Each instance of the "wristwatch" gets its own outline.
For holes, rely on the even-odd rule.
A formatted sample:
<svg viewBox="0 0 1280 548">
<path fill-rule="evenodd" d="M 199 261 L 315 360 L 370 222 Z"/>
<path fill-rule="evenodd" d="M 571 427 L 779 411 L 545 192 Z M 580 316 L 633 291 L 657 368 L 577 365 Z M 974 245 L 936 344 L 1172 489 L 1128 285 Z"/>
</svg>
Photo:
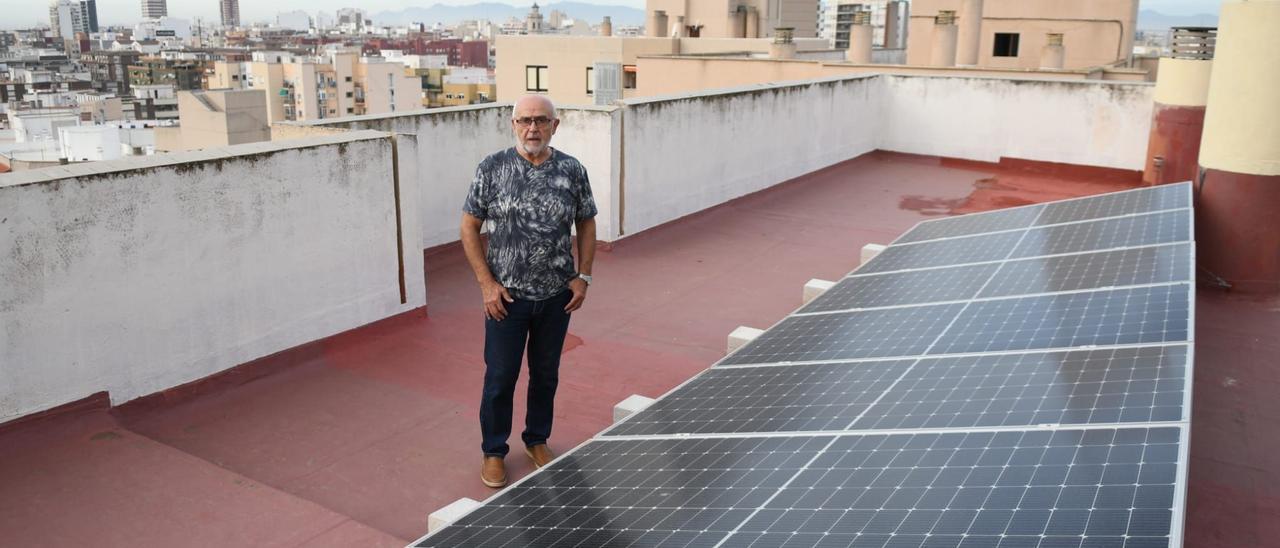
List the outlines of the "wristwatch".
<svg viewBox="0 0 1280 548">
<path fill-rule="evenodd" d="M 592 284 L 592 276 L 590 275 L 579 273 L 576 277 L 583 280 L 588 284 L 588 286 Z"/>
</svg>

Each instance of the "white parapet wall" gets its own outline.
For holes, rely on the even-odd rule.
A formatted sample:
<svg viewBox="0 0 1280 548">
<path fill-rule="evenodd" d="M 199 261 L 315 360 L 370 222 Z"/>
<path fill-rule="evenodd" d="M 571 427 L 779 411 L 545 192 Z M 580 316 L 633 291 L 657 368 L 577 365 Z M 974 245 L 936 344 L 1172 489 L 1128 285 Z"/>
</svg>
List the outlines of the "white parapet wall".
<svg viewBox="0 0 1280 548">
<path fill-rule="evenodd" d="M 200 151 L 42 169 L 0 176 L 0 422 L 107 391 L 116 404 L 201 378 L 265 356 L 425 305 L 421 246 L 411 237 L 398 247 L 398 230 L 407 235 L 419 232 L 417 208 L 397 207 L 390 135 L 370 130 L 277 143 L 259 143 Z M 415 165 L 400 165 L 402 203 L 418 200 Z M 401 147 L 415 153 L 409 139 Z"/>
<path fill-rule="evenodd" d="M 625 205 L 621 223 L 624 236 L 662 224 L 874 150 L 880 115 L 877 109 L 883 89 L 875 75 L 786 84 L 762 85 L 696 94 L 625 100 L 623 136 L 624 174 L 621 191 Z"/>
<path fill-rule="evenodd" d="M 878 149 L 990 162 L 1010 158 L 1141 171 L 1144 167 L 1153 106 L 1154 85 L 1143 83 L 1119 83 L 1115 82 L 881 75 L 885 89 Z"/>
<path fill-rule="evenodd" d="M 424 249 L 457 241 L 463 202 L 478 165 L 486 156 L 514 145 L 515 136 L 510 126 L 511 105 L 506 102 L 480 105 L 423 110 L 391 115 L 368 115 L 296 124 L 303 126 L 354 129 L 369 129 L 417 136 L 418 143 L 417 161 L 422 191 L 419 207 L 422 220 L 421 242 Z M 597 219 L 598 240 L 616 239 L 617 231 L 612 222 L 616 216 L 618 197 L 615 191 L 620 171 L 619 122 L 621 115 L 616 107 L 560 107 L 558 113 L 562 121 L 551 145 L 577 158 L 587 170 L 599 212 Z"/>
</svg>

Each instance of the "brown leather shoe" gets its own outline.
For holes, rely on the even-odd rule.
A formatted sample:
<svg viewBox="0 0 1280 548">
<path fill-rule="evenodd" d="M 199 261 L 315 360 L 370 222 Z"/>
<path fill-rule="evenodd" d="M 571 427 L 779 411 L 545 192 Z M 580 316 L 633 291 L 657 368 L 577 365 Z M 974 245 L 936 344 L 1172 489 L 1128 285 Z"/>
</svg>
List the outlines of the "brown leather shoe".
<svg viewBox="0 0 1280 548">
<path fill-rule="evenodd" d="M 497 456 L 485 456 L 484 459 L 481 474 L 481 478 L 484 485 L 493 488 L 500 488 L 506 485 L 507 479 L 503 457 Z"/>
<path fill-rule="evenodd" d="M 555 458 L 555 456 L 545 443 L 524 448 L 526 453 L 532 461 L 536 468 L 540 468 L 544 466 Z"/>
</svg>

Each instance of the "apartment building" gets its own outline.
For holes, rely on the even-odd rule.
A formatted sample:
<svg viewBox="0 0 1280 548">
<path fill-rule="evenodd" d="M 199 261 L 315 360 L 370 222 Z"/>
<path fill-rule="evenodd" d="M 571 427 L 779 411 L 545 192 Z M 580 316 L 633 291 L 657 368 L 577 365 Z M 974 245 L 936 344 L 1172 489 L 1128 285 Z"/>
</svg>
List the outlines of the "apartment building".
<svg viewBox="0 0 1280 548">
<path fill-rule="evenodd" d="M 255 52 L 252 62 L 216 62 L 210 88 L 261 89 L 267 91 L 268 115 L 272 123 L 287 120 L 313 120 L 343 116 L 397 112 L 422 108 L 421 101 L 422 93 L 421 80 L 405 73 L 404 65 L 377 57 L 362 57 L 354 52 L 340 51 L 313 58 L 274 52 Z"/>
</svg>

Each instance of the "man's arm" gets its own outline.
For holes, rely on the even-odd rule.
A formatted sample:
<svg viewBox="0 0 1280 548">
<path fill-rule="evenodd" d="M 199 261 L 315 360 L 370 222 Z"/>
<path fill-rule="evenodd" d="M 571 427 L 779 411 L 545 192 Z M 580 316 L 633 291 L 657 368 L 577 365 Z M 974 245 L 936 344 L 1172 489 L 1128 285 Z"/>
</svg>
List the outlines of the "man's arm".
<svg viewBox="0 0 1280 548">
<path fill-rule="evenodd" d="M 593 217 L 576 221 L 578 252 L 578 272 L 591 276 L 594 258 L 596 235 L 596 224 Z M 585 280 L 576 278 L 569 282 L 569 287 L 573 293 L 573 297 L 564 309 L 568 312 L 572 312 L 580 308 L 584 302 L 588 286 Z"/>
<path fill-rule="evenodd" d="M 506 317 L 504 302 L 513 302 L 512 298 L 504 287 L 495 279 L 486 262 L 480 232 L 483 224 L 482 220 L 468 213 L 464 212 L 462 216 L 460 235 L 466 257 L 474 272 L 482 293 L 486 317 L 500 321 Z"/>
</svg>

